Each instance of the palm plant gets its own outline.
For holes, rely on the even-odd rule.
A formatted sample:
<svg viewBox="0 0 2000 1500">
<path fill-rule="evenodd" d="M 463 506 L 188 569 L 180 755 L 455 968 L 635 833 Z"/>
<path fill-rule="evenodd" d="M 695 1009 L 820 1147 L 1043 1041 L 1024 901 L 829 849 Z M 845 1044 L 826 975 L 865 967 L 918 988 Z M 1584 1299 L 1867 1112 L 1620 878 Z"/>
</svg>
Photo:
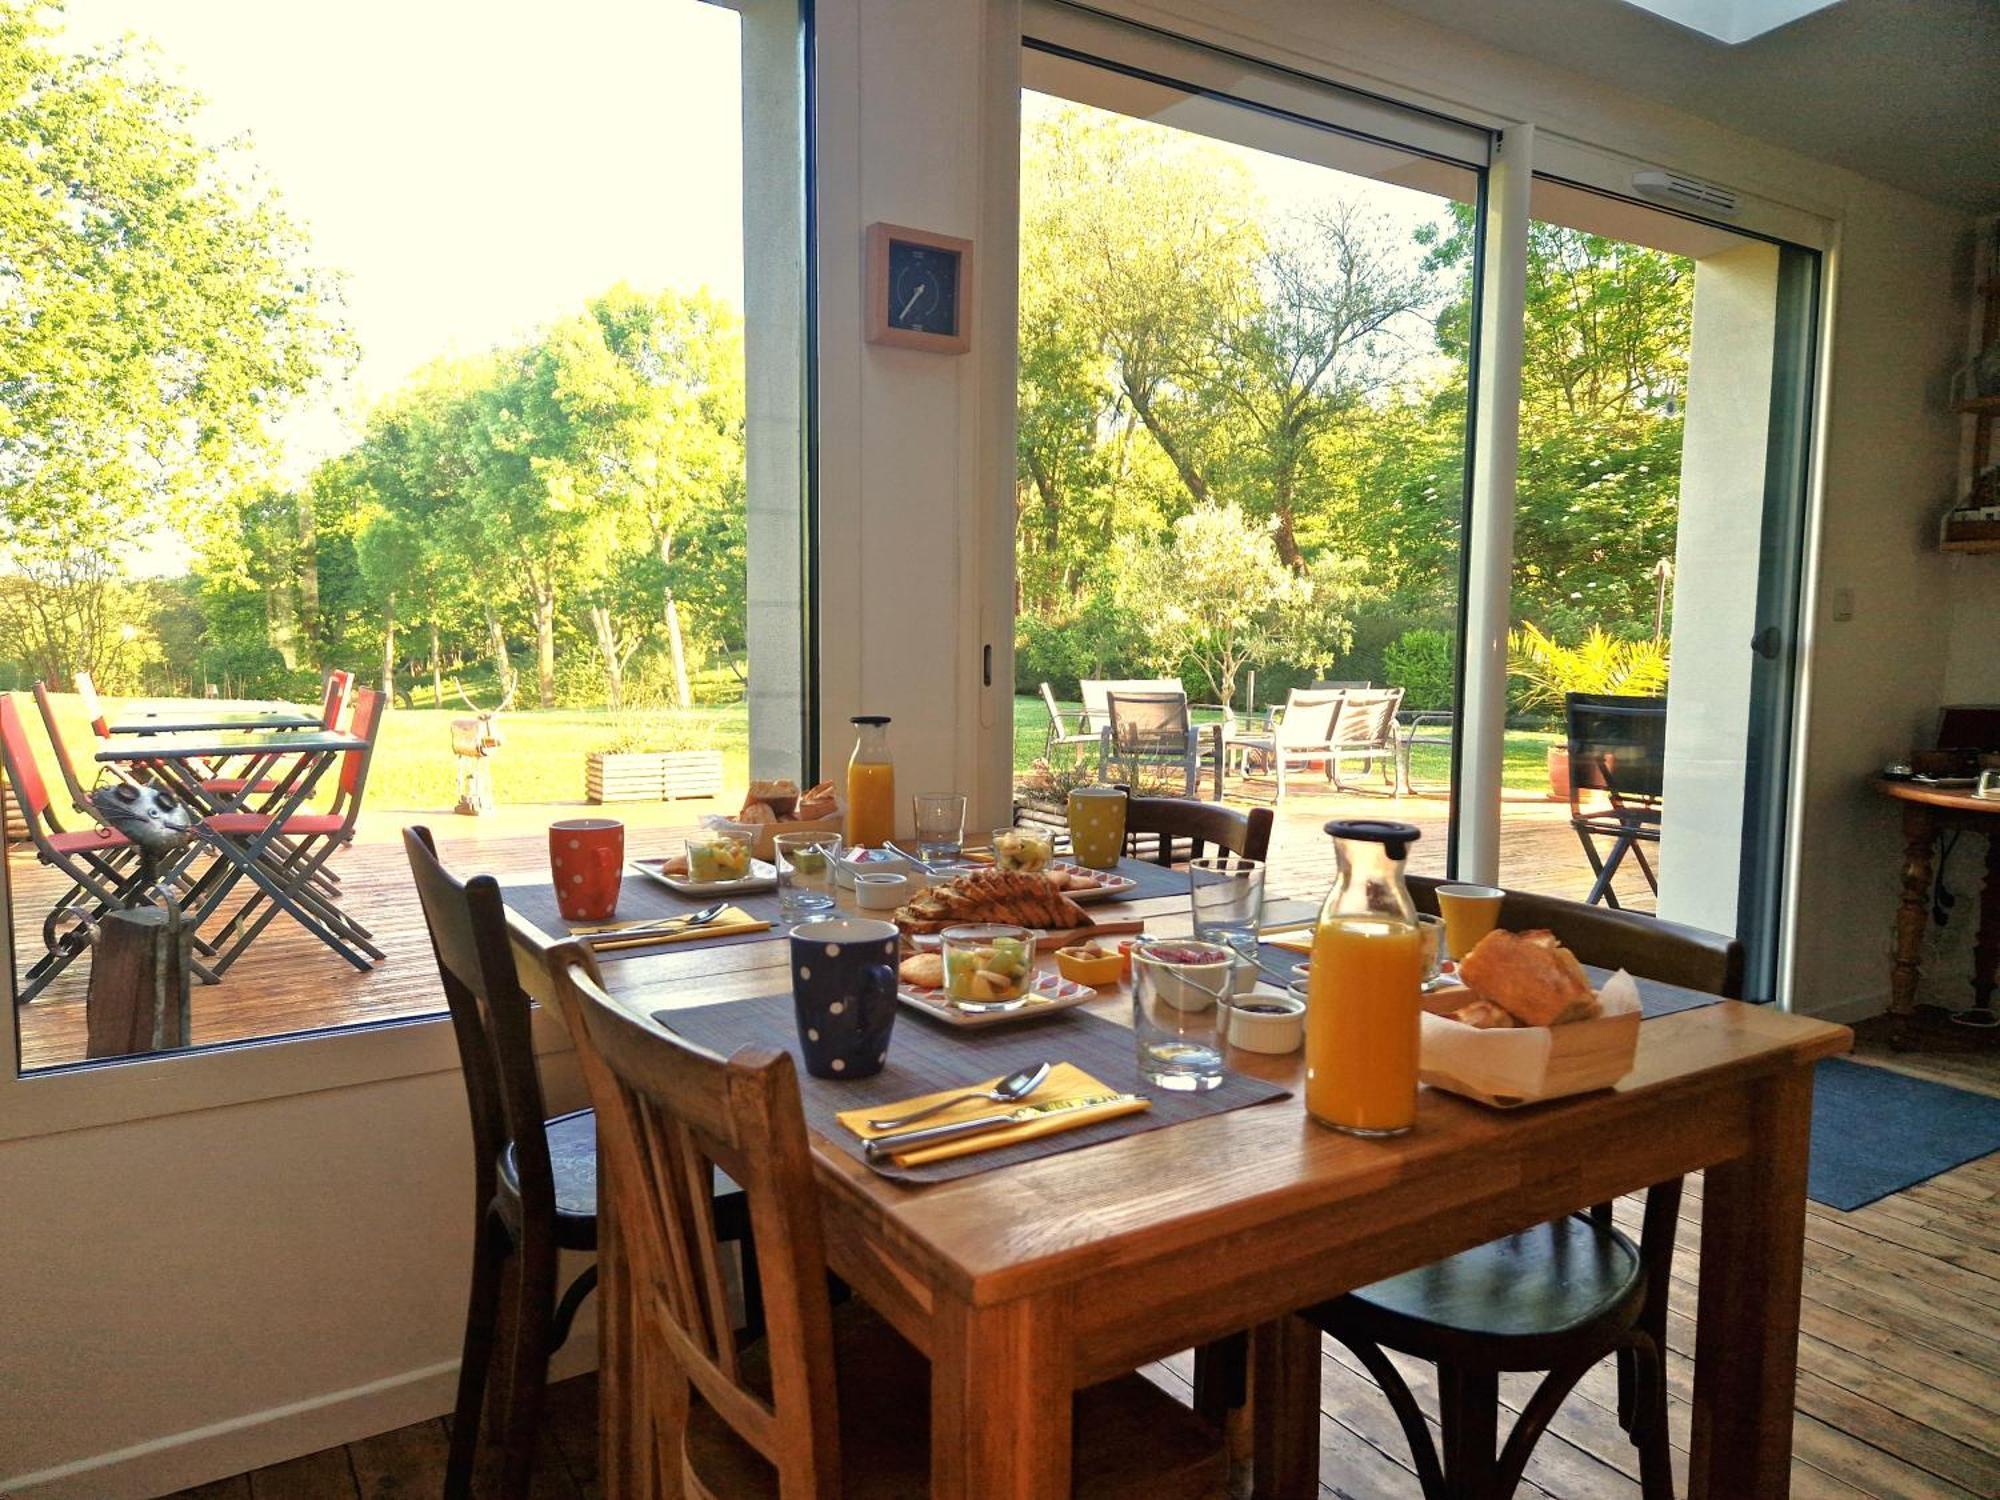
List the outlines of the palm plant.
<svg viewBox="0 0 2000 1500">
<path fill-rule="evenodd" d="M 1515 697 L 1520 708 L 1561 711 L 1568 693 L 1614 694 L 1632 696 L 1658 696 L 1667 690 L 1670 665 L 1667 643 L 1656 639 L 1623 640 L 1595 626 L 1578 646 L 1565 646 L 1532 623 L 1524 623 L 1520 630 L 1509 634 L 1509 674 L 1521 684 Z"/>
</svg>

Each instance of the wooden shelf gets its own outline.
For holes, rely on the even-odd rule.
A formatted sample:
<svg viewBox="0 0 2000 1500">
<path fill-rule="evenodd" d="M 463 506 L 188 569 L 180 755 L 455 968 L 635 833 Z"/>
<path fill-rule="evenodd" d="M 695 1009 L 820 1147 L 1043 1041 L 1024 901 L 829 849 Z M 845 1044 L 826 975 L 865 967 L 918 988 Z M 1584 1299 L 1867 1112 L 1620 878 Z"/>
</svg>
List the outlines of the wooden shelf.
<svg viewBox="0 0 2000 1500">
<path fill-rule="evenodd" d="M 1967 399 L 1953 403 L 1953 409 L 1959 413 L 1982 416 L 1991 416 L 2000 415 L 2000 395 L 1995 395 Z"/>
<path fill-rule="evenodd" d="M 2000 540 L 1948 540 L 1940 542 L 1940 551 L 1963 555 L 2000 555 Z"/>
<path fill-rule="evenodd" d="M 1943 530 L 1940 545 L 1944 551 L 1973 555 L 2000 553 L 2000 521 L 1967 520 L 1948 524 Z"/>
</svg>

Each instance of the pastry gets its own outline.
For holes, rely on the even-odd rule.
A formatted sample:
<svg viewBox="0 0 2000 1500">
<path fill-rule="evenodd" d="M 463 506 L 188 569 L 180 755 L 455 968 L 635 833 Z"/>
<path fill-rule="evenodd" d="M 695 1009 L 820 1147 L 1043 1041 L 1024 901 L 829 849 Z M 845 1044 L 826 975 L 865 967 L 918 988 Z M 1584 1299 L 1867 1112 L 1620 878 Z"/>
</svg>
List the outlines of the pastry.
<svg viewBox="0 0 2000 1500">
<path fill-rule="evenodd" d="M 1505 1010 L 1488 1000 L 1475 999 L 1450 1015 L 1462 1024 L 1481 1029 L 1517 1028 L 1521 1023 Z"/>
<path fill-rule="evenodd" d="M 746 795 L 744 810 L 746 817 L 753 806 L 761 805 L 769 809 L 775 820 L 784 820 L 793 813 L 801 799 L 799 788 L 796 782 L 789 779 L 753 780 Z"/>
<path fill-rule="evenodd" d="M 899 974 L 902 982 L 913 987 L 923 989 L 940 989 L 944 982 L 945 966 L 942 954 L 937 952 L 918 953 L 900 964 Z"/>
<path fill-rule="evenodd" d="M 1487 934 L 1458 964 L 1459 977 L 1478 997 L 1499 1007 L 1527 1026 L 1548 1026 L 1588 1018 L 1598 1011 L 1595 991 L 1577 959 L 1549 931 L 1537 929 L 1518 933 L 1497 929 Z"/>
<path fill-rule="evenodd" d="M 905 934 L 934 933 L 952 926 L 980 923 L 999 923 L 1049 930 L 1066 930 L 1094 925 L 1089 915 L 1061 892 L 1047 875 L 985 869 L 968 872 L 921 894 L 897 910 L 895 920 Z"/>
</svg>

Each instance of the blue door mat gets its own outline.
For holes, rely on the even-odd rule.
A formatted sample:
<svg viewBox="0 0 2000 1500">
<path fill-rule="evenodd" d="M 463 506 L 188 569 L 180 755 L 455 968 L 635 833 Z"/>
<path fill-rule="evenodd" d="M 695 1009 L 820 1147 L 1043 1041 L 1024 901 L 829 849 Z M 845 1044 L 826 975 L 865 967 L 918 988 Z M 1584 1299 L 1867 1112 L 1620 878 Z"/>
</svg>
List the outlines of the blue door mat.
<svg viewBox="0 0 2000 1500">
<path fill-rule="evenodd" d="M 1816 1065 L 1808 1196 L 1818 1203 L 1844 1211 L 1855 1209 L 2000 1149 L 2000 1099 L 1842 1059 L 1829 1059 Z"/>
</svg>

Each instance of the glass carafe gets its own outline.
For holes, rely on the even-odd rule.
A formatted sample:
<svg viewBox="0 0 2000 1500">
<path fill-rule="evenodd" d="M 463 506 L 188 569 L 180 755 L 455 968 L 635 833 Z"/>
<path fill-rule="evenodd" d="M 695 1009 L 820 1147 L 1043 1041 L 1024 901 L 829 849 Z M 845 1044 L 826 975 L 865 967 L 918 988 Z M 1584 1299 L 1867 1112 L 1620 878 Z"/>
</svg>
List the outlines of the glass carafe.
<svg viewBox="0 0 2000 1500">
<path fill-rule="evenodd" d="M 845 840 L 849 847 L 883 847 L 894 837 L 896 808 L 894 768 L 885 733 L 891 721 L 888 716 L 860 715 L 850 721 L 858 728 L 857 740 L 848 765 Z"/>
<path fill-rule="evenodd" d="M 1358 1135 L 1385 1136 L 1404 1133 L 1415 1123 L 1424 935 L 1404 880 L 1403 863 L 1420 830 L 1408 824 L 1368 820 L 1336 820 L 1325 825 L 1336 846 L 1336 878 L 1319 915 L 1311 954 L 1306 1048 L 1308 1112 L 1320 1123 Z"/>
</svg>

